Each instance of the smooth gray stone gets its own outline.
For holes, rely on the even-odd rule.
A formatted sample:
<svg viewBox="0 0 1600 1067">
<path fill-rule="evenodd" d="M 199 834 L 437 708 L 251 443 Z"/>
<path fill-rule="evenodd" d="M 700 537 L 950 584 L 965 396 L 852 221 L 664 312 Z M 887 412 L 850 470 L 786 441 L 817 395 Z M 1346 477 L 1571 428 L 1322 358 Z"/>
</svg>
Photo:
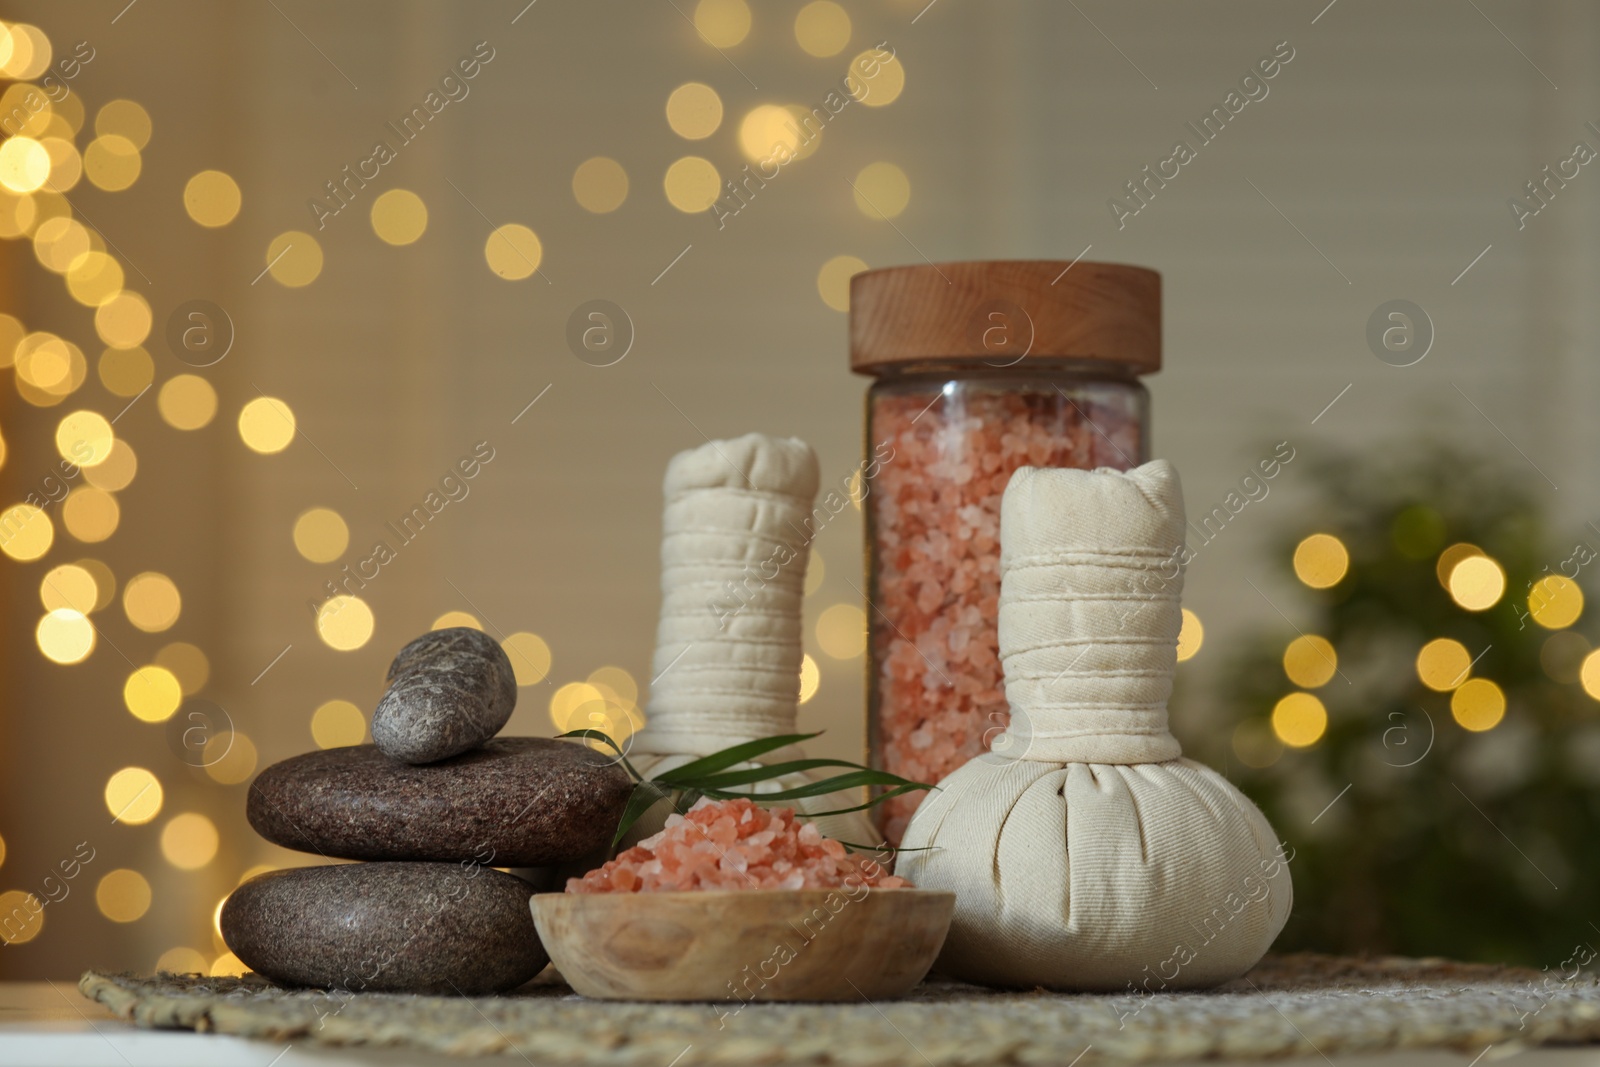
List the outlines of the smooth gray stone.
<svg viewBox="0 0 1600 1067">
<path fill-rule="evenodd" d="M 615 760 L 572 740 L 502 737 L 454 758 L 419 766 L 394 761 L 369 744 L 316 751 L 289 758 L 263 770 L 249 786 L 246 814 L 251 825 L 263 838 L 288 848 L 332 858 L 367 860 L 475 861 L 494 867 L 544 867 L 573 863 L 609 846 L 634 786 L 629 775 Z"/>
<path fill-rule="evenodd" d="M 534 886 L 492 868 L 458 864 L 385 862 L 330 865 L 268 872 L 245 882 L 228 897 L 219 922 L 228 947 L 250 969 L 281 984 L 358 992 L 391 992 L 484 995 L 512 990 L 535 976 L 549 961 L 532 921 L 529 902 Z"/>
<path fill-rule="evenodd" d="M 501 646 L 489 635 L 466 626 L 430 631 L 406 645 L 395 658 L 388 671 L 388 686 L 375 711 L 370 725 L 374 743 L 389 757 L 413 764 L 429 763 L 468 751 L 495 736 L 511 716 L 518 695 L 513 667 Z"/>
</svg>

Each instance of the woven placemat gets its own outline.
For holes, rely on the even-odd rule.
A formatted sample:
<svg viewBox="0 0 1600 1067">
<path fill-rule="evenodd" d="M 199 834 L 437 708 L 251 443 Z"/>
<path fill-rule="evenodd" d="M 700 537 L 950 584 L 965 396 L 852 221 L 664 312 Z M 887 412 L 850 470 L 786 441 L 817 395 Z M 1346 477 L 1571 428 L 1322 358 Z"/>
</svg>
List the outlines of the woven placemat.
<svg viewBox="0 0 1600 1067">
<path fill-rule="evenodd" d="M 667 1004 L 593 1001 L 575 995 L 553 974 L 510 995 L 477 999 L 379 994 L 346 995 L 282 989 L 252 974 L 239 979 L 159 974 L 150 978 L 87 972 L 80 982 L 81 992 L 143 1028 L 184 1028 L 275 1040 L 298 1039 L 326 1045 L 404 1046 L 463 1056 L 512 1053 L 541 1064 L 623 1067 L 796 1064 L 861 1065 L 924 1063 L 931 1067 L 1001 1064 L 1069 1065 L 1089 1049 L 1081 1067 L 1092 1067 L 1094 1058 L 1128 1063 L 1376 1052 L 1429 1047 L 1476 1053 L 1489 1048 L 1600 1041 L 1600 979 L 1575 969 L 1571 974 L 1433 960 L 1343 958 L 1297 955 L 1267 958 L 1248 975 L 1214 991 L 1146 996 L 1002 992 L 957 983 L 926 982 L 904 1001 L 843 1004 Z"/>
</svg>

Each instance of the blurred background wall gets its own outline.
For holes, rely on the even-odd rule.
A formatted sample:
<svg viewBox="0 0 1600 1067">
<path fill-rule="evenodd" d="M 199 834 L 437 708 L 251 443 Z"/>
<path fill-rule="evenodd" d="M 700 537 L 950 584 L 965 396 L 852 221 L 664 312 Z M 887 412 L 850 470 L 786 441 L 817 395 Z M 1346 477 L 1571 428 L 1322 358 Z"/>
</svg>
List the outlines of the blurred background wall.
<svg viewBox="0 0 1600 1067">
<path fill-rule="evenodd" d="M 659 478 L 674 451 L 754 429 L 803 436 L 818 448 L 825 482 L 848 477 L 860 453 L 862 380 L 847 372 L 844 279 L 859 267 L 967 258 L 1086 258 L 1148 265 L 1164 273 L 1166 369 L 1151 379 L 1155 453 L 1180 463 L 1191 509 L 1209 509 L 1279 440 L 1310 456 L 1436 440 L 1472 442 L 1516 470 L 1566 540 L 1600 515 L 1595 503 L 1598 169 L 1547 186 L 1544 205 L 1524 187 L 1599 138 L 1600 14 L 1583 2 L 1111 4 L 887 0 L 478 3 L 118 0 L 67 5 L 16 0 L 2 14 L 48 37 L 53 84 L 15 54 L 7 68 L 62 96 L 29 132 L 58 139 L 52 184 L 28 194 L 30 158 L 5 159 L 5 345 L 20 385 L 0 391 L 0 508 L 45 496 L 0 563 L 6 621 L 0 646 L 0 903 L 52 897 L 0 950 L 0 977 L 69 977 L 86 968 L 212 967 L 225 952 L 212 927 L 215 907 L 250 868 L 302 861 L 255 838 L 242 814 L 251 773 L 310 747 L 359 739 L 393 650 L 449 613 L 462 612 L 513 645 L 524 685 L 510 731 L 541 734 L 586 699 L 621 719 L 645 700 L 658 594 Z M 1206 627 L 1201 651 L 1180 668 L 1189 736 L 1228 716 L 1205 699 L 1236 635 L 1302 610 L 1268 538 L 1311 494 L 1309 465 L 1294 465 L 1193 564 L 1186 602 Z M 860 518 L 854 511 L 818 537 L 806 643 L 818 677 L 801 716 L 825 755 L 861 753 Z M 704 204 L 782 129 L 780 106 L 819 107 L 862 53 L 893 50 L 818 142 L 731 213 Z M 1136 215 L 1107 206 L 1160 160 L 1274 50 L 1291 59 Z M 1397 368 L 1368 347 L 1368 317 L 1395 298 L 1424 309 L 1435 337 L 1422 362 Z M 119 443 L 98 471 L 60 479 L 57 424 L 76 411 L 99 412 Z M 409 544 L 391 529 L 475 451 L 480 466 Z M 624 356 L 614 363 L 568 341 L 591 301 L 604 300 Z M 96 320 L 111 268 L 48 269 L 76 239 L 116 261 L 126 293 Z M 381 539 L 396 553 L 319 627 L 316 608 Z M 396 148 L 375 177 L 329 194 L 382 140 Z M 407 142 L 394 129 L 433 92 L 445 100 Z M 66 438 L 105 447 L 91 421 Z M 1518 220 L 1508 197 L 1541 209 Z"/>
</svg>

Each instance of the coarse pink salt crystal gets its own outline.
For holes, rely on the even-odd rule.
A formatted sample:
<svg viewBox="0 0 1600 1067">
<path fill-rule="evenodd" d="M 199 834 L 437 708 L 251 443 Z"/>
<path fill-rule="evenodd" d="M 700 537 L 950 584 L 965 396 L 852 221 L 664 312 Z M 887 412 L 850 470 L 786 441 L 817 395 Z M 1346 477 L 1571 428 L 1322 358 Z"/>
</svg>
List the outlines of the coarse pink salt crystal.
<svg viewBox="0 0 1600 1067">
<path fill-rule="evenodd" d="M 800 823 L 790 808 L 766 809 L 745 798 L 717 801 L 705 797 L 684 816 L 670 815 L 663 830 L 580 878 L 569 879 L 565 890 L 570 893 L 646 892 L 715 889 L 789 889 L 869 886 L 883 889 L 911 887 L 907 880 L 889 874 L 872 858 L 850 853 L 841 842 L 823 838 L 813 823 Z"/>
</svg>

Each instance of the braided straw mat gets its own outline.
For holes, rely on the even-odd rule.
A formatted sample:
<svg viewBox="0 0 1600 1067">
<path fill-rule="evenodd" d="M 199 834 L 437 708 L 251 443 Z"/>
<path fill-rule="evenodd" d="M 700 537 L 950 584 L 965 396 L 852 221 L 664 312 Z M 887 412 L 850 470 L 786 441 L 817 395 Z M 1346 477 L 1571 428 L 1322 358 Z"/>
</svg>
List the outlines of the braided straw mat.
<svg viewBox="0 0 1600 1067">
<path fill-rule="evenodd" d="M 1246 976 L 1211 992 L 1150 995 L 1073 995 L 1040 990 L 1003 992 L 956 983 L 928 982 L 900 1002 L 822 1004 L 672 1004 L 586 1000 L 559 983 L 553 972 L 510 995 L 477 999 L 385 994 L 336 995 L 277 987 L 258 977 L 214 978 L 160 974 L 149 978 L 86 972 L 80 991 L 140 1027 L 190 1029 L 266 1039 L 299 1039 L 322 1045 L 400 1046 L 462 1056 L 515 1053 L 539 1064 L 638 1067 L 789 1064 L 864 1065 L 924 1063 L 930 1066 L 1004 1064 L 1069 1065 L 1087 1049 L 1104 1061 L 1138 1063 L 1382 1052 L 1410 1048 L 1446 1048 L 1464 1051 L 1600 1040 L 1600 980 L 1576 969 L 1570 974 L 1430 959 L 1353 959 L 1304 954 L 1267 958 Z"/>
</svg>

